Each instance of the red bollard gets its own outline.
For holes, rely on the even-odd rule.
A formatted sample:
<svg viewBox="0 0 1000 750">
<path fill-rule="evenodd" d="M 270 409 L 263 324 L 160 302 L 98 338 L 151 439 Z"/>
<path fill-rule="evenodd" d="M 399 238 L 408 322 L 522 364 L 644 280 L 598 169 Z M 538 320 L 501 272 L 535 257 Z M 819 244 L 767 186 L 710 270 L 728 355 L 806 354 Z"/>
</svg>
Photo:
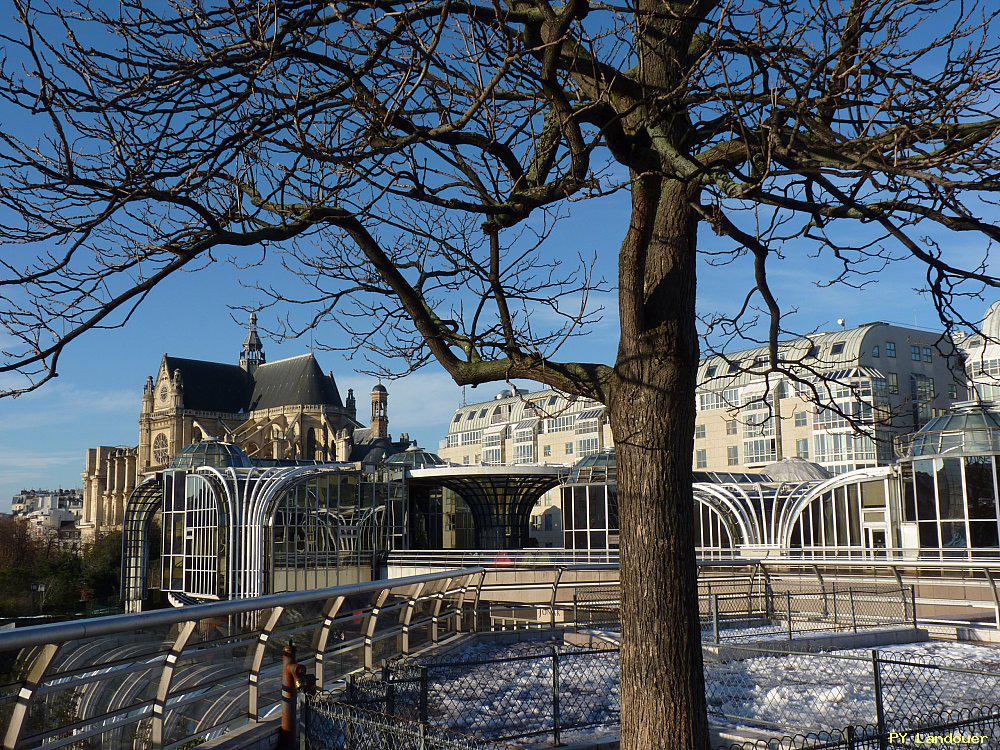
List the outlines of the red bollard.
<svg viewBox="0 0 1000 750">
<path fill-rule="evenodd" d="M 296 653 L 294 644 L 290 643 L 284 647 L 282 654 L 283 665 L 281 695 L 282 709 L 278 748 L 282 750 L 294 750 L 296 742 L 297 726 L 297 695 L 299 686 L 303 683 L 305 675 L 305 668 L 296 662 Z"/>
</svg>

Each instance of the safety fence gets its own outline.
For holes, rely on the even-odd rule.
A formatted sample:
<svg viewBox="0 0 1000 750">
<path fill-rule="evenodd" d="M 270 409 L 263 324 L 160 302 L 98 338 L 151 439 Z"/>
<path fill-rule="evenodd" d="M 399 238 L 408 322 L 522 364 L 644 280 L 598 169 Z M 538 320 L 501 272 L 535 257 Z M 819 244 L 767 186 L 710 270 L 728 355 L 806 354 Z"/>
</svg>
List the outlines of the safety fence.
<svg viewBox="0 0 1000 750">
<path fill-rule="evenodd" d="M 907 731 L 889 730 L 875 724 L 851 725 L 841 729 L 816 733 L 791 735 L 722 746 L 716 750 L 899 750 L 928 747 L 1000 748 L 1000 704 L 987 707 L 937 712 L 924 723 L 912 725 Z"/>
<path fill-rule="evenodd" d="M 911 587 L 873 586 L 839 586 L 835 583 L 822 586 L 801 585 L 783 589 L 761 580 L 735 578 L 729 581 L 717 580 L 699 581 L 699 614 L 702 624 L 703 642 L 710 643 L 788 640 L 888 628 L 916 628 L 914 595 Z M 574 590 L 571 604 L 562 606 L 570 610 L 563 619 L 576 623 L 578 627 L 605 630 L 620 630 L 620 588 L 616 585 L 596 585 Z"/>
<path fill-rule="evenodd" d="M 430 727 L 426 724 L 380 713 L 371 712 L 318 695 L 306 702 L 300 732 L 302 744 L 308 750 L 505 750 L 505 745 L 462 735 L 456 732 Z"/>
<path fill-rule="evenodd" d="M 705 660 L 706 697 L 713 724 L 735 731 L 778 733 L 798 729 L 830 733 L 846 726 L 874 725 L 883 733 L 906 732 L 940 724 L 942 710 L 973 709 L 993 705 L 1000 690 L 1000 672 L 971 669 L 926 659 L 900 658 L 890 652 L 816 653 L 726 644 Z M 500 658 L 443 661 L 402 659 L 351 677 L 346 690 L 337 698 L 347 704 L 439 728 L 500 741 L 550 734 L 556 743 L 567 730 L 589 727 L 616 727 L 620 718 L 618 649 L 558 649 L 551 646 L 522 644 L 522 653 L 506 654 Z"/>
<path fill-rule="evenodd" d="M 708 642 L 772 640 L 779 637 L 788 640 L 841 633 L 890 628 L 917 628 L 913 589 L 908 587 L 839 586 L 835 583 L 829 586 L 788 588 L 781 591 L 770 585 L 763 586 L 759 591 L 739 592 L 712 592 L 699 595 L 699 612 L 702 619 L 703 639 Z"/>
</svg>

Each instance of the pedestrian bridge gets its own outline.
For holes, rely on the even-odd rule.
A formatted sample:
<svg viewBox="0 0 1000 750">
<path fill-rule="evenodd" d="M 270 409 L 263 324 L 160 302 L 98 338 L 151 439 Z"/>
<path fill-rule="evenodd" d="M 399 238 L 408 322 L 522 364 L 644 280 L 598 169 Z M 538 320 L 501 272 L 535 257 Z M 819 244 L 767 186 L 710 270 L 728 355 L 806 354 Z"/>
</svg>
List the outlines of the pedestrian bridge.
<svg viewBox="0 0 1000 750">
<path fill-rule="evenodd" d="M 283 648 L 295 643 L 299 659 L 322 690 L 334 687 L 351 673 L 382 664 L 387 659 L 437 647 L 468 632 L 506 627 L 573 626 L 577 620 L 577 601 L 615 600 L 619 583 L 617 559 L 588 560 L 556 551 L 493 551 L 391 555 L 387 563 L 389 572 L 424 571 L 373 582 L 0 631 L 0 731 L 4 748 L 176 748 L 231 734 L 247 726 L 266 727 L 279 711 Z M 891 582 L 909 590 L 923 624 L 964 629 L 986 639 L 1000 632 L 999 561 L 926 561 L 736 559 L 699 562 L 700 603 L 705 612 L 719 613 L 719 602 L 742 590 L 745 601 L 770 585 L 845 590 L 852 586 Z"/>
</svg>

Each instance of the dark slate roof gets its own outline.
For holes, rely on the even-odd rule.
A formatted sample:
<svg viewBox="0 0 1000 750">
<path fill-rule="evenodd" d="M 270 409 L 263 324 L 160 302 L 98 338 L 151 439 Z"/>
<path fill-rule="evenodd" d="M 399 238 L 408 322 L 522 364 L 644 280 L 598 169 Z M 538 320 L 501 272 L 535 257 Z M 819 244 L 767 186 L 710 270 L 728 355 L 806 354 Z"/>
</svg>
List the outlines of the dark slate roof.
<svg viewBox="0 0 1000 750">
<path fill-rule="evenodd" d="M 251 383 L 248 375 L 240 366 L 234 365 L 174 357 L 163 355 L 169 375 L 173 377 L 175 370 L 180 369 L 184 395 L 185 408 L 195 410 L 235 413 L 245 410 L 251 388 Z"/>
<path fill-rule="evenodd" d="M 312 354 L 307 354 L 260 365 L 253 372 L 253 388 L 248 407 L 249 411 L 293 405 L 327 405 L 343 408 L 343 404 L 337 387 L 332 377 L 323 373 Z"/>
</svg>

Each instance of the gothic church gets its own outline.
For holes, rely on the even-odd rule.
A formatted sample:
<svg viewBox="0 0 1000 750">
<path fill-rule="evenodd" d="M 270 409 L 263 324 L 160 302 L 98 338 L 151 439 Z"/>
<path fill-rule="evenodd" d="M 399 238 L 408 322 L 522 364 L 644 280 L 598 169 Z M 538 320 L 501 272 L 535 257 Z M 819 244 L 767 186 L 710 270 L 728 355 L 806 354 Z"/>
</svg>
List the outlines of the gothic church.
<svg viewBox="0 0 1000 750">
<path fill-rule="evenodd" d="M 157 374 L 148 378 L 141 397 L 139 445 L 133 448 L 104 446 L 89 449 L 84 475 L 84 512 L 80 530 L 87 536 L 120 528 L 125 498 L 145 478 L 168 467 L 174 456 L 192 442 L 215 439 L 239 445 L 256 464 L 273 466 L 302 461 L 375 463 L 409 446 L 408 435 L 393 442 L 388 431 L 388 392 L 380 383 L 371 390 L 371 419 L 367 428 L 359 422 L 353 389 L 343 401 L 332 372 L 324 374 L 312 353 L 268 363 L 258 331 L 256 316 L 252 312 L 238 365 L 181 358 L 163 354 Z"/>
</svg>

